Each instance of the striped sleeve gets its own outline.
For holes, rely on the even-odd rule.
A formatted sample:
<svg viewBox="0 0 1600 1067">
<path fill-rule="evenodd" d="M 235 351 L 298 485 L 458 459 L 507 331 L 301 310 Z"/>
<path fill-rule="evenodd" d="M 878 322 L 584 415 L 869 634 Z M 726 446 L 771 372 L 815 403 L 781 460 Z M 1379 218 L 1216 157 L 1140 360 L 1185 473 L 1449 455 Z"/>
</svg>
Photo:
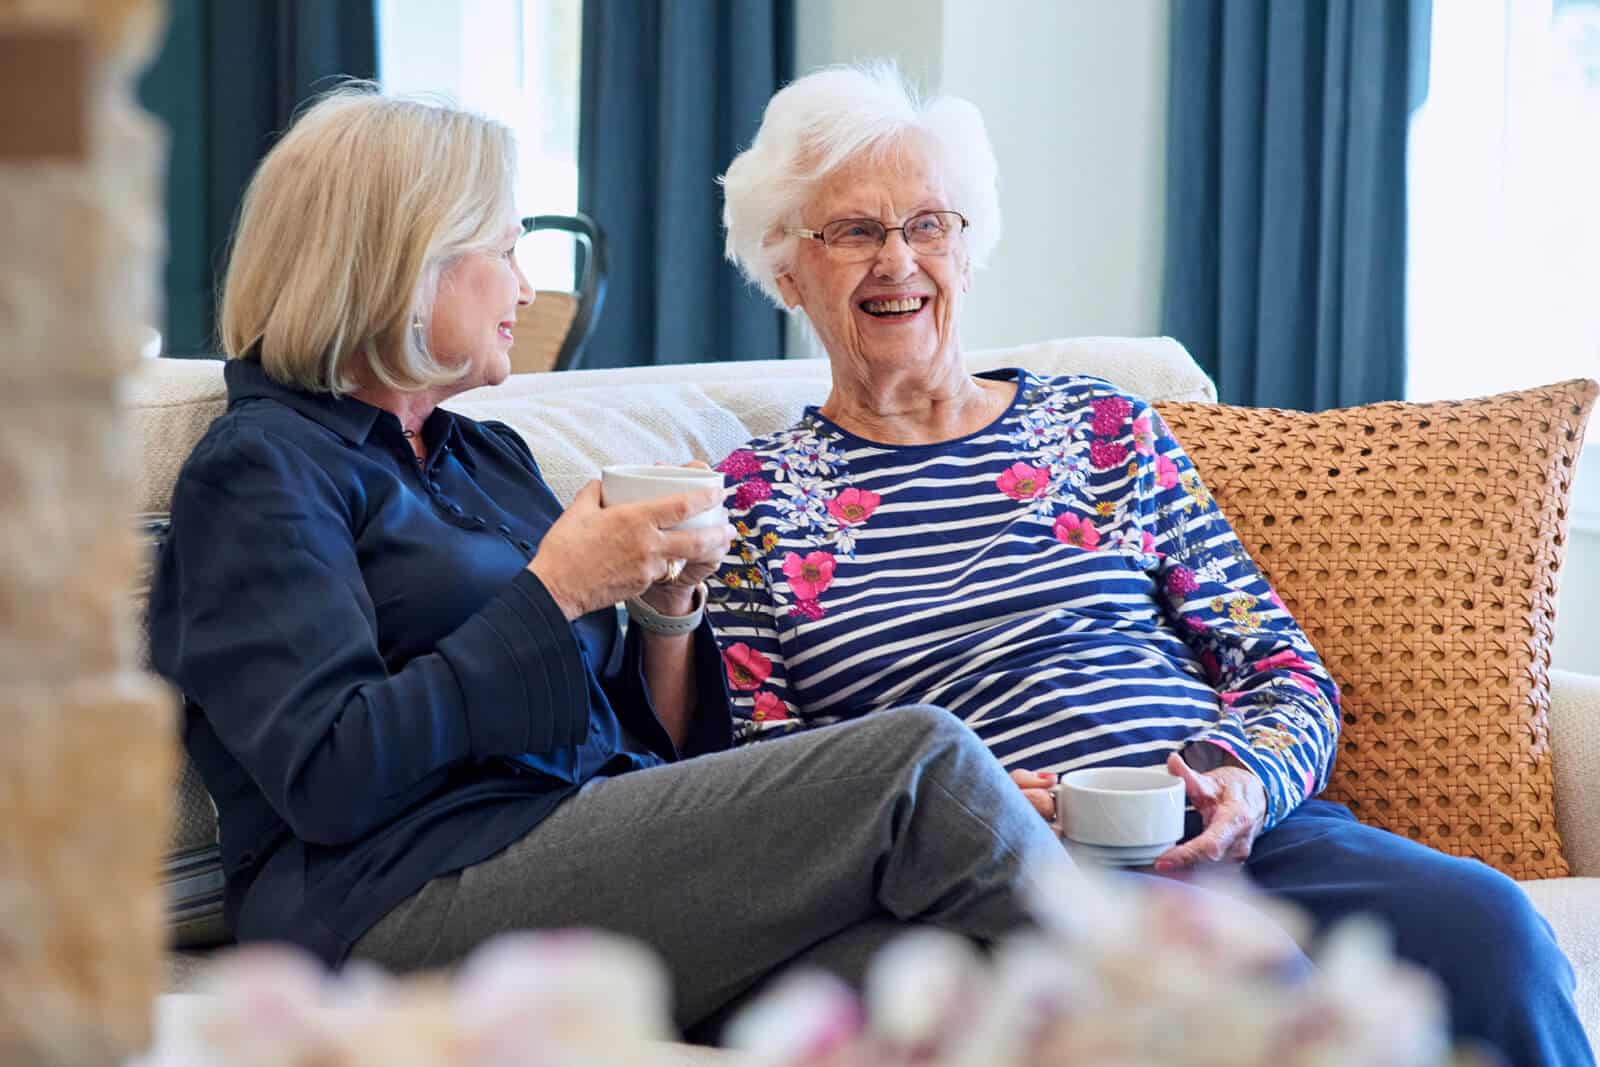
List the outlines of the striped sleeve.
<svg viewBox="0 0 1600 1067">
<path fill-rule="evenodd" d="M 1339 726 L 1339 696 L 1336 684 L 1303 632 L 1242 546 L 1188 457 L 1155 411 L 1141 402 L 1134 402 L 1129 413 L 1130 450 L 1139 453 L 1138 492 L 1142 525 L 1153 537 L 1158 601 L 1182 639 L 1195 652 L 1223 707 L 1220 719 L 1190 739 L 1220 747 L 1256 774 L 1267 788 L 1269 829 L 1325 786 L 1334 760 Z"/>
<path fill-rule="evenodd" d="M 736 745 L 796 732 L 806 727 L 789 695 L 787 672 L 777 626 L 778 606 L 771 595 L 761 543 L 763 536 L 777 536 L 763 530 L 751 507 L 740 507 L 741 498 L 729 512 L 737 533 L 718 571 L 708 583 L 707 611 L 719 639 L 733 712 L 733 740 Z M 723 463 L 756 462 L 751 452 L 740 450 Z"/>
</svg>

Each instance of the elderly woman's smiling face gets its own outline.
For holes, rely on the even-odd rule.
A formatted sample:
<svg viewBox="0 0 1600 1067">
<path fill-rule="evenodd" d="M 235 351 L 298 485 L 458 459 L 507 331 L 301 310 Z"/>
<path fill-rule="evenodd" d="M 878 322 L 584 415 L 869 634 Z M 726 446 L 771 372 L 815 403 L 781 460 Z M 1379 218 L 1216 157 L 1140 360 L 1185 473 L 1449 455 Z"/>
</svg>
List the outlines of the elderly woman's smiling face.
<svg viewBox="0 0 1600 1067">
<path fill-rule="evenodd" d="M 871 257 L 854 262 L 814 239 L 800 238 L 790 269 L 775 278 L 787 305 L 804 311 L 832 359 L 856 362 L 865 374 L 877 369 L 903 368 L 958 354 L 956 335 L 959 308 L 970 278 L 969 261 L 958 229 L 942 254 L 920 253 L 907 244 L 903 233 L 894 229 Z M 959 211 L 961 206 L 947 201 L 940 171 L 921 147 L 912 142 L 847 163 L 826 176 L 802 213 L 801 226 L 818 231 L 840 219 L 874 220 L 886 227 L 898 227 L 925 211 Z"/>
</svg>

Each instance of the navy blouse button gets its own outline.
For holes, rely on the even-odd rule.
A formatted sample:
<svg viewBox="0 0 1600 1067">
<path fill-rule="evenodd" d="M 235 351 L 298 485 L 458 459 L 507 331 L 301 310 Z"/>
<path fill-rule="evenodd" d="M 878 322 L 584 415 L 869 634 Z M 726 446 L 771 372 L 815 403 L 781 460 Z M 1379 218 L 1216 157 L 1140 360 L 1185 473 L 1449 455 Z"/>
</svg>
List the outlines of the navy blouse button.
<svg viewBox="0 0 1600 1067">
<path fill-rule="evenodd" d="M 429 482 L 429 487 L 434 493 L 438 493 L 442 492 L 442 488 L 440 484 L 437 480 L 434 480 Z"/>
<path fill-rule="evenodd" d="M 529 541 L 523 540 L 518 542 L 518 547 L 525 552 L 530 552 L 533 550 L 533 546 Z"/>
<path fill-rule="evenodd" d="M 464 510 L 460 505 L 454 502 L 450 502 L 448 505 L 449 510 L 454 514 L 459 516 L 463 514 Z"/>
<path fill-rule="evenodd" d="M 511 532 L 511 529 L 508 524 L 502 523 L 497 526 L 498 532 L 509 536 Z"/>
<path fill-rule="evenodd" d="M 486 520 L 478 516 L 472 517 L 472 522 L 475 529 L 484 529 L 487 525 Z"/>
</svg>

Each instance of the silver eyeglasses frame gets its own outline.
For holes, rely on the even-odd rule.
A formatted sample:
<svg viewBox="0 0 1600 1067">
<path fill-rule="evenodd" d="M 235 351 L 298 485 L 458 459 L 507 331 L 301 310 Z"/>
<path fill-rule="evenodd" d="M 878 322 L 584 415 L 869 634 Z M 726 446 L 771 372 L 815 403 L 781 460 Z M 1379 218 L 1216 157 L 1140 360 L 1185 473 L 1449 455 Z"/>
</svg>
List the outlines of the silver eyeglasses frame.
<svg viewBox="0 0 1600 1067">
<path fill-rule="evenodd" d="M 863 259 L 880 251 L 886 245 L 889 233 L 898 231 L 910 249 L 926 255 L 948 255 L 948 248 L 936 252 L 920 249 L 908 235 L 908 229 L 921 219 L 931 216 L 952 216 L 959 221 L 959 228 L 948 227 L 943 235 L 947 240 L 964 233 L 969 228 L 969 220 L 960 212 L 948 209 L 919 212 L 907 218 L 898 226 L 886 226 L 878 220 L 866 218 L 845 218 L 828 221 L 820 230 L 800 227 L 787 227 L 784 232 L 788 235 L 820 241 L 832 254 L 848 256 L 849 250 L 827 239 L 826 232 L 842 224 L 854 223 L 880 230 L 876 244 L 868 242 L 858 247 L 866 254 L 858 257 Z"/>
</svg>

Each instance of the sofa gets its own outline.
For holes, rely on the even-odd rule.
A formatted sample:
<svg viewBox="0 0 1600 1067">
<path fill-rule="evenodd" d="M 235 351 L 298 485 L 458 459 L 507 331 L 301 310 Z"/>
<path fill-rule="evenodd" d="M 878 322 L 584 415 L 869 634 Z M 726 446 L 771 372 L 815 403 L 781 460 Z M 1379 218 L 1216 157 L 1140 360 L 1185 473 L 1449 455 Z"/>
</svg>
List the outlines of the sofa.
<svg viewBox="0 0 1600 1067">
<path fill-rule="evenodd" d="M 825 360 L 788 360 L 516 375 L 501 386 L 464 393 L 445 406 L 475 418 L 504 420 L 527 438 L 555 492 L 566 500 L 605 464 L 704 459 L 715 462 L 748 438 L 790 424 L 807 404 L 820 403 L 828 390 L 829 372 Z M 1521 885 L 1551 924 L 1578 973 L 1580 1009 L 1592 1042 L 1600 1043 L 1600 676 L 1588 676 L 1552 671 L 1549 737 L 1555 772 L 1555 816 L 1572 876 L 1524 881 Z M 219 361 L 147 359 L 126 397 L 136 441 L 140 441 L 139 508 L 154 529 L 168 506 L 172 483 L 184 459 L 226 400 Z M 1019 365 L 1042 371 L 1096 374 L 1153 401 L 1215 402 L 1215 387 L 1179 344 L 1169 339 L 1084 338 L 972 353 L 968 361 L 974 369 Z M 169 878 L 174 889 L 174 947 L 199 950 L 220 940 L 220 871 L 215 861 L 215 819 L 203 790 L 189 775 L 179 785 Z M 187 981 L 189 953 L 174 954 L 173 988 Z"/>
</svg>

